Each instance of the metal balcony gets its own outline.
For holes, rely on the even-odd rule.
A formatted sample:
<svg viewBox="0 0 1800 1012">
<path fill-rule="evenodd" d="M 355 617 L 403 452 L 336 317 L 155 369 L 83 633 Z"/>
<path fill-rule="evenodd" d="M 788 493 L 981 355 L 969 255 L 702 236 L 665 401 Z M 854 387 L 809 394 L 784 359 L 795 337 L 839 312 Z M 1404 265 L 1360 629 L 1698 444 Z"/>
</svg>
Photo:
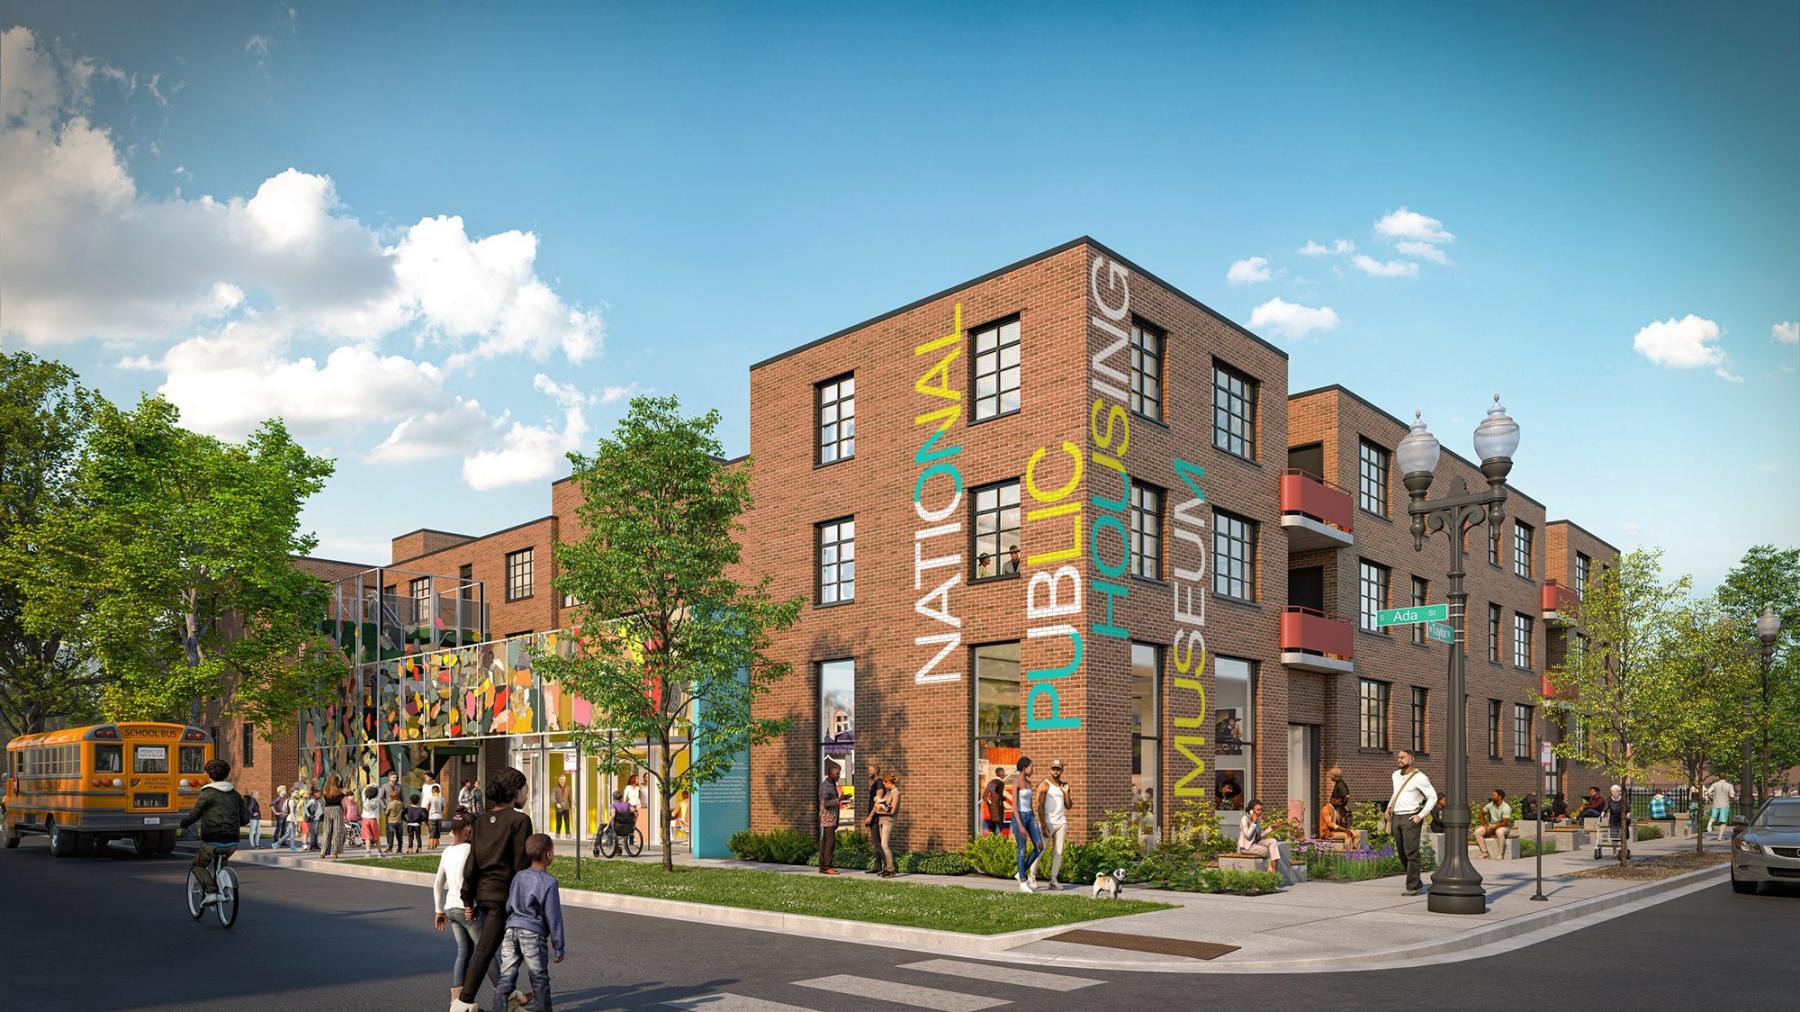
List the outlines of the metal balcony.
<svg viewBox="0 0 1800 1012">
<path fill-rule="evenodd" d="M 1338 548 L 1354 544 L 1352 525 L 1354 511 L 1352 499 L 1347 492 L 1300 469 L 1285 469 L 1280 476 L 1281 525 L 1288 532 L 1290 551 L 1303 551 L 1327 548 Z"/>
<path fill-rule="evenodd" d="M 1541 607 L 1543 619 L 1548 622 L 1567 623 L 1575 621 L 1578 605 L 1578 598 L 1574 590 L 1560 585 L 1555 579 L 1547 581 L 1541 589 Z"/>
<path fill-rule="evenodd" d="M 1282 612 L 1280 622 L 1281 663 L 1288 667 L 1328 673 L 1344 673 L 1355 670 L 1352 656 L 1354 632 L 1350 621 L 1317 610 L 1290 604 Z"/>
</svg>

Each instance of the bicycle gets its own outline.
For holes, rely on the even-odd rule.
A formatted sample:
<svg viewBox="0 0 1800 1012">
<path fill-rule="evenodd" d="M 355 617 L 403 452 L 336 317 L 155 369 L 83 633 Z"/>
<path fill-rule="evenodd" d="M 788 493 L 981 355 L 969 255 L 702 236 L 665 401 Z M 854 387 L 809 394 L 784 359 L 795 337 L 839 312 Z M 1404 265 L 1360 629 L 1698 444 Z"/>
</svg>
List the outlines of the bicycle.
<svg viewBox="0 0 1800 1012">
<path fill-rule="evenodd" d="M 228 857 L 236 848 L 232 845 L 215 845 L 215 851 L 212 862 L 212 873 L 218 889 L 217 900 L 212 906 L 222 927 L 229 930 L 237 920 L 239 904 L 238 880 L 234 870 L 227 864 Z M 188 911 L 192 919 L 198 920 L 206 913 L 207 906 L 204 902 L 205 892 L 195 870 L 189 867 L 186 880 L 186 894 Z"/>
</svg>

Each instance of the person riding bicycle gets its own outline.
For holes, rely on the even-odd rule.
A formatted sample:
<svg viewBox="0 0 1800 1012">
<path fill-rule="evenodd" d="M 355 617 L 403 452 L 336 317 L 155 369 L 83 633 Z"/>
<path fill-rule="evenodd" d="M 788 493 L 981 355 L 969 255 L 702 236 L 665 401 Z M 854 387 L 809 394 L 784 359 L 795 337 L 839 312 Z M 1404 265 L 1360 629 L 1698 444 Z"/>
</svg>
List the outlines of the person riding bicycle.
<svg viewBox="0 0 1800 1012">
<path fill-rule="evenodd" d="M 203 907 L 218 902 L 218 886 L 211 867 L 216 856 L 223 864 L 239 844 L 241 827 L 248 825 L 248 810 L 243 797 L 227 779 L 232 769 L 227 762 L 215 758 L 204 764 L 204 770 L 212 782 L 203 786 L 193 810 L 181 819 L 179 825 L 182 831 L 199 822 L 201 843 L 192 865 L 194 873 L 204 889 Z"/>
</svg>

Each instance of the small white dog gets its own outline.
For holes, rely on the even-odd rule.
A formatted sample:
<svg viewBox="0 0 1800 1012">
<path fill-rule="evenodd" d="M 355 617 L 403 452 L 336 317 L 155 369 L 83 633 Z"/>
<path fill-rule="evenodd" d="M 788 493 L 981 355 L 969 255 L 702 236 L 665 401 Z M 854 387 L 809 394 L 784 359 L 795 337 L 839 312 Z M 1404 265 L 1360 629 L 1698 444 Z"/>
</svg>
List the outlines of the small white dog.
<svg viewBox="0 0 1800 1012">
<path fill-rule="evenodd" d="M 1101 898 L 1118 899 L 1122 894 L 1124 882 L 1125 870 L 1121 867 L 1110 873 L 1100 873 L 1096 875 L 1093 890 L 1093 896 L 1097 899 Z"/>
</svg>

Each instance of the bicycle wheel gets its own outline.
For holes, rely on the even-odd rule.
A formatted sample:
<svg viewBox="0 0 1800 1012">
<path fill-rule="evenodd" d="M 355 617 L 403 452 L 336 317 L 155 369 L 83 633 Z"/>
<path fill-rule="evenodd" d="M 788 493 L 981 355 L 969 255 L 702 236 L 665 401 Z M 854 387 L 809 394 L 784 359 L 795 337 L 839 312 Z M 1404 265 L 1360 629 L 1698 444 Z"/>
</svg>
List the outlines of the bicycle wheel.
<svg viewBox="0 0 1800 1012">
<path fill-rule="evenodd" d="M 204 911 L 202 903 L 205 894 L 194 870 L 190 868 L 187 873 L 185 891 L 188 910 L 192 919 L 197 920 L 201 917 Z"/>
<path fill-rule="evenodd" d="M 644 846 L 644 838 L 642 830 L 634 830 L 625 840 L 625 849 L 627 854 L 632 857 L 640 856 Z"/>
<path fill-rule="evenodd" d="M 216 906 L 219 921 L 222 927 L 228 929 L 232 927 L 237 920 L 239 901 L 238 878 L 229 867 L 221 867 L 217 874 L 219 889 L 219 896 Z"/>
</svg>

